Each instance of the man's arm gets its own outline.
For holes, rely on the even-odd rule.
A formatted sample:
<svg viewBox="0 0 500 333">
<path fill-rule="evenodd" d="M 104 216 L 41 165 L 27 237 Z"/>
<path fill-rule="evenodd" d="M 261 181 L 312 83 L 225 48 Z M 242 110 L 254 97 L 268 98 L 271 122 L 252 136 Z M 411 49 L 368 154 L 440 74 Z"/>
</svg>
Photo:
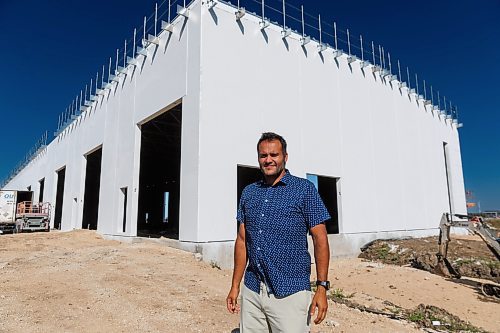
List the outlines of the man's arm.
<svg viewBox="0 0 500 333">
<path fill-rule="evenodd" d="M 245 227 L 244 223 L 239 224 L 238 234 L 235 242 L 234 255 L 234 265 L 232 281 L 232 285 L 229 293 L 226 299 L 227 308 L 230 313 L 239 313 L 240 309 L 239 305 L 237 304 L 237 300 L 240 290 L 240 284 L 243 276 L 247 261 L 247 257 L 245 235 Z"/>
<path fill-rule="evenodd" d="M 328 281 L 328 271 L 330 256 L 328 240 L 326 228 L 324 223 L 311 227 L 310 232 L 313 239 L 315 260 L 316 264 L 316 272 L 317 280 L 324 281 Z M 326 290 L 323 286 L 318 286 L 310 307 L 310 312 L 311 318 L 314 314 L 317 307 L 318 313 L 314 321 L 317 325 L 322 322 L 326 316 L 328 305 L 326 294 Z"/>
</svg>

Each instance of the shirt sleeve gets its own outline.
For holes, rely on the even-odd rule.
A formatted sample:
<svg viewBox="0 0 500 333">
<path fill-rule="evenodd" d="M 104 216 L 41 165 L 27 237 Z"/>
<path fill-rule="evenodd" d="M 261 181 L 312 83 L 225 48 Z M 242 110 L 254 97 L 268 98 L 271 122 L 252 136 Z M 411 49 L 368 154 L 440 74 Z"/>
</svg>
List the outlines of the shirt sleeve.
<svg viewBox="0 0 500 333">
<path fill-rule="evenodd" d="M 308 181 L 306 188 L 306 192 L 304 198 L 303 207 L 303 211 L 306 223 L 309 229 L 330 219 L 331 217 L 318 192 L 315 187 L 312 183 Z"/>
</svg>

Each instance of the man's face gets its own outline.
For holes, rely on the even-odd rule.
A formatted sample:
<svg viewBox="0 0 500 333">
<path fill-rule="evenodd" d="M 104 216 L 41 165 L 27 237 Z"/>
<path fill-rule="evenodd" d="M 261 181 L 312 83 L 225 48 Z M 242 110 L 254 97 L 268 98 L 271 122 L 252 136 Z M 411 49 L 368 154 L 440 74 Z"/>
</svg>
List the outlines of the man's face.
<svg viewBox="0 0 500 333">
<path fill-rule="evenodd" d="M 278 140 L 273 140 L 269 141 L 265 140 L 259 144 L 258 153 L 258 159 L 260 168 L 262 172 L 265 176 L 276 176 L 280 175 L 285 168 L 285 166 L 288 156 L 283 154 L 281 142 Z"/>
</svg>

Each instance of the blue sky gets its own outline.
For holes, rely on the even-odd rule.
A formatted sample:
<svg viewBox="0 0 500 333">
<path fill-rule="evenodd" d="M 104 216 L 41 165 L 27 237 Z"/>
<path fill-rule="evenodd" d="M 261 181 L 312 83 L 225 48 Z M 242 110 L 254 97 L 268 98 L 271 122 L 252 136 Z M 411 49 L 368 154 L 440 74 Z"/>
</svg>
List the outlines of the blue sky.
<svg viewBox="0 0 500 333">
<path fill-rule="evenodd" d="M 349 29 L 352 37 L 362 34 L 365 41 L 383 45 L 385 51 L 391 53 L 393 65 L 399 58 L 404 69 L 409 66 L 412 78 L 415 73 L 459 108 L 459 121 L 465 124 L 460 130 L 463 168 L 466 188 L 474 193 L 474 201 L 480 201 L 482 210 L 500 209 L 500 109 L 498 100 L 500 96 L 500 19 L 500 0 L 460 1 L 436 1 L 424 0 L 413 2 L 391 0 L 350 2 L 346 1 L 288 0 L 290 15 L 300 18 L 300 13 L 291 7 L 304 5 L 307 23 L 316 26 L 316 16 L 320 13 L 325 32 L 331 34 L 330 26 L 334 20 L 339 30 Z M 59 116 L 96 74 L 123 45 L 124 40 L 132 37 L 134 27 L 141 29 L 144 16 L 153 13 L 155 1 L 149 0 L 120 0 L 28 1 L 0 0 L 0 61 L 2 65 L 0 85 L 0 114 L 3 143 L 0 147 L 0 179 L 6 176 L 46 130 L 51 134 L 56 129 Z M 260 12 L 260 5 L 255 0 L 240 0 L 248 8 Z M 267 0 L 266 4 L 279 9 L 280 0 Z M 314 29 L 306 26 L 306 31 L 314 36 Z M 334 44 L 325 34 L 326 43 Z"/>
</svg>

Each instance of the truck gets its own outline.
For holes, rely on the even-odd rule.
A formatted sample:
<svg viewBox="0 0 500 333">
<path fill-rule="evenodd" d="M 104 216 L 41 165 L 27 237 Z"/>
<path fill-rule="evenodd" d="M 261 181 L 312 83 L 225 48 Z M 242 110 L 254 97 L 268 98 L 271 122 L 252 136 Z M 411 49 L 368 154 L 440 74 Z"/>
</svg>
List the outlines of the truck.
<svg viewBox="0 0 500 333">
<path fill-rule="evenodd" d="M 10 232 L 15 233 L 25 231 L 35 231 L 39 230 L 46 231 L 50 231 L 50 219 L 51 207 L 49 202 L 33 202 L 32 199 L 33 192 L 28 191 L 0 190 L 0 234 L 3 233 Z"/>
</svg>

